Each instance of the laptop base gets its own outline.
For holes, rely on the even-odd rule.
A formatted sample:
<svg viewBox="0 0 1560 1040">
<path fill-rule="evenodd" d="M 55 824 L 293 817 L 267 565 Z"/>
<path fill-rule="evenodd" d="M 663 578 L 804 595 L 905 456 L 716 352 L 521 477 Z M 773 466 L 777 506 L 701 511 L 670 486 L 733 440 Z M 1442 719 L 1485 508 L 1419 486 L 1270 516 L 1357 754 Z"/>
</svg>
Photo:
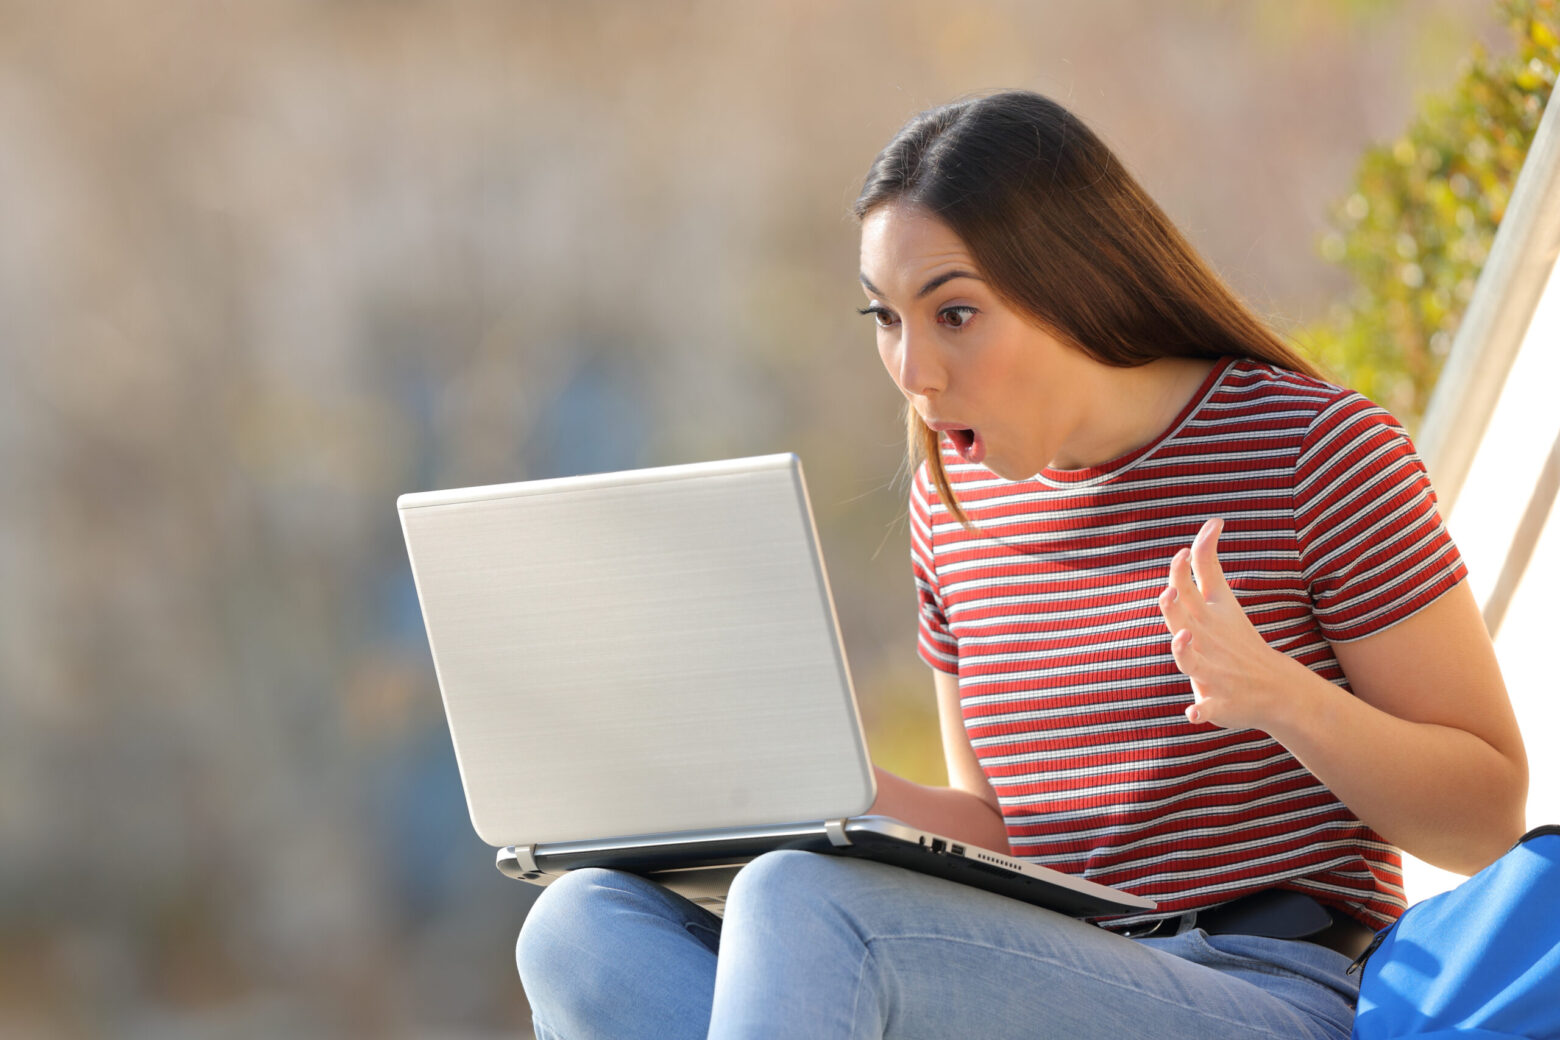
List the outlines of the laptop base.
<svg viewBox="0 0 1560 1040">
<path fill-rule="evenodd" d="M 506 876 L 544 886 L 571 870 L 592 867 L 622 870 L 654 880 L 719 915 L 732 879 L 743 864 L 770 850 L 795 849 L 835 855 L 860 856 L 989 891 L 1076 918 L 1102 917 L 1152 909 L 1154 902 L 989 850 L 927 833 L 885 816 L 862 816 L 803 825 L 756 828 L 745 832 L 716 832 L 644 839 L 643 845 L 632 841 L 560 843 L 541 846 L 510 846 L 498 850 L 495 866 Z"/>
</svg>

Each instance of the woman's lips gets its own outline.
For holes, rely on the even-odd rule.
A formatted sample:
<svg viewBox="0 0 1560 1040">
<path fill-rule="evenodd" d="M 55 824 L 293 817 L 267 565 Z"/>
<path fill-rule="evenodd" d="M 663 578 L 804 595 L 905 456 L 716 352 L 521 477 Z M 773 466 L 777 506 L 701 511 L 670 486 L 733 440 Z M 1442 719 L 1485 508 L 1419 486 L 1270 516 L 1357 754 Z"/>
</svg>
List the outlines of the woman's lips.
<svg viewBox="0 0 1560 1040">
<path fill-rule="evenodd" d="M 985 458 L 985 442 L 978 432 L 972 429 L 963 428 L 948 431 L 948 435 L 957 453 L 966 461 L 973 464 L 979 464 Z"/>
<path fill-rule="evenodd" d="M 951 423 L 927 423 L 933 430 L 946 435 L 960 457 L 973 464 L 978 464 L 985 458 L 985 443 L 978 431 Z"/>
</svg>

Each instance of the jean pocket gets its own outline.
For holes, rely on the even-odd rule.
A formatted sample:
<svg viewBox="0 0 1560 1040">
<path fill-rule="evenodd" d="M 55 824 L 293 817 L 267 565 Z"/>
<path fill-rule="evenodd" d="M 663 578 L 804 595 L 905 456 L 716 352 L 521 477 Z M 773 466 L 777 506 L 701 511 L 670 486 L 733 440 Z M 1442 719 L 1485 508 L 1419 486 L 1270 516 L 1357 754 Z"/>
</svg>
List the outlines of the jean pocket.
<svg viewBox="0 0 1560 1040">
<path fill-rule="evenodd" d="M 1349 1018 L 1358 997 L 1358 982 L 1348 974 L 1349 959 L 1343 954 L 1320 945 L 1304 941 L 1235 934 L 1209 935 L 1200 928 L 1186 934 L 1200 954 L 1192 958 L 1214 969 L 1250 978 L 1265 989 L 1289 989 L 1290 984 L 1323 991 L 1348 1009 Z"/>
</svg>

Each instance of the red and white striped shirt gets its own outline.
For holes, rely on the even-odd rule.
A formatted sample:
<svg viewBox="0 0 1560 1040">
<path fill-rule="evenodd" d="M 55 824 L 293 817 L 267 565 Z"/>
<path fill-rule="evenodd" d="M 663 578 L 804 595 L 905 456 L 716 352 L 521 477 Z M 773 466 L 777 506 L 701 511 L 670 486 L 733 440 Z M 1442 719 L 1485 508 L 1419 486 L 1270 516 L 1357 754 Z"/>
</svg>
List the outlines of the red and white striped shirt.
<svg viewBox="0 0 1560 1040">
<path fill-rule="evenodd" d="M 1462 560 L 1442 524 L 1428 477 L 1406 434 L 1388 413 L 1354 392 L 1261 363 L 1224 359 L 1165 433 L 1149 445 L 1096 468 L 1044 472 L 1016 484 L 944 452 L 949 479 L 978 533 L 967 531 L 945 510 L 923 464 L 914 481 L 910 505 L 912 559 L 920 602 L 919 653 L 931 666 L 958 675 L 963 716 L 972 746 L 1000 801 L 1015 855 L 1154 898 L 1160 915 L 1205 907 L 1274 885 L 1305 892 L 1375 927 L 1391 922 L 1404 908 L 1399 852 L 1362 823 L 1286 750 L 1264 732 L 1189 725 L 1182 712 L 1193 700 L 1189 680 L 1176 668 L 1158 603 L 1172 557 L 1214 515 L 1226 520 L 1219 544 L 1221 564 L 1247 615 L 1268 642 L 1334 683 L 1348 687 L 1331 645 L 1375 634 L 1424 607 L 1465 577 Z"/>
</svg>

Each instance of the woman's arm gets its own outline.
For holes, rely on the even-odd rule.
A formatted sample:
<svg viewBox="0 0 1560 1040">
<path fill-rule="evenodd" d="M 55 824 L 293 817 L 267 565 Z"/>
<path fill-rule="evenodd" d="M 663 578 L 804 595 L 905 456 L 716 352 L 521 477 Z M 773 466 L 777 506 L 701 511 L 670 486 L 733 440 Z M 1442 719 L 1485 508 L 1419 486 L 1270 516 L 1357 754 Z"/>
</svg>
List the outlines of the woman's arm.
<svg viewBox="0 0 1560 1040">
<path fill-rule="evenodd" d="M 1223 576 L 1216 552 L 1221 523 L 1209 520 L 1191 546 L 1173 559 L 1168 586 L 1160 599 L 1178 667 L 1191 678 L 1196 702 L 1186 710 L 1189 720 L 1226 727 L 1263 729 L 1281 743 L 1367 825 L 1405 850 L 1442 868 L 1470 874 L 1498 858 L 1524 830 L 1527 767 L 1522 742 L 1487 631 L 1466 582 L 1459 584 L 1419 612 L 1383 632 L 1333 647 L 1353 690 L 1352 695 L 1267 644 L 1245 616 Z"/>
<path fill-rule="evenodd" d="M 996 796 L 979 765 L 964 727 L 959 702 L 957 676 L 934 670 L 941 733 L 950 787 L 933 787 L 917 784 L 875 766 L 879 795 L 870 811 L 898 818 L 919 828 L 997 851 L 1010 852 L 1007 833 Z"/>
</svg>

